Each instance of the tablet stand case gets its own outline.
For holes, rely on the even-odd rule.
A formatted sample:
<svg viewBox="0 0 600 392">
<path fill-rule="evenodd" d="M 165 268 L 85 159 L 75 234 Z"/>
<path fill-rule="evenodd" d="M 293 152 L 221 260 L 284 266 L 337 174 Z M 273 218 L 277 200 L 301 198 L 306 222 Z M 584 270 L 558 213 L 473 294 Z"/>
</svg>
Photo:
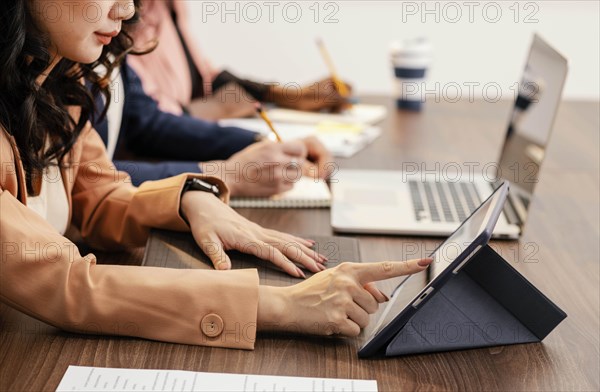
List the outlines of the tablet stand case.
<svg viewBox="0 0 600 392">
<path fill-rule="evenodd" d="M 455 275 L 443 284 L 442 288 L 431 293 L 419 307 L 417 311 L 386 347 L 386 356 L 393 356 L 447 351 L 522 343 L 541 342 L 567 315 L 546 297 L 521 275 L 487 244 Z"/>
</svg>

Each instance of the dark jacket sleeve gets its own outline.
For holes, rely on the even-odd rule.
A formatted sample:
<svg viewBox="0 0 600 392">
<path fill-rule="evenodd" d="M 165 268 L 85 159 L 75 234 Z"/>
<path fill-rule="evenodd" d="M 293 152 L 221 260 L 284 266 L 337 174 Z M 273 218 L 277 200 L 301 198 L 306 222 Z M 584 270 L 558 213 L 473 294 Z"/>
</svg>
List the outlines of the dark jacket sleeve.
<svg viewBox="0 0 600 392">
<path fill-rule="evenodd" d="M 137 155 L 159 159 L 181 160 L 188 161 L 206 161 L 220 159 L 226 159 L 254 142 L 256 133 L 244 129 L 233 127 L 221 127 L 217 123 L 200 120 L 187 115 L 175 115 L 161 111 L 155 101 L 144 92 L 140 79 L 128 65 L 124 64 L 121 70 L 124 82 L 125 96 L 124 114 L 121 129 L 121 138 L 127 149 Z"/>
<path fill-rule="evenodd" d="M 266 102 L 272 102 L 273 99 L 270 93 L 272 84 L 271 85 L 264 83 L 256 82 L 246 79 L 240 78 L 226 70 L 224 70 L 216 76 L 212 84 L 213 91 L 216 91 L 228 84 L 233 83 L 237 84 L 243 88 L 254 98 L 259 101 Z"/>
<path fill-rule="evenodd" d="M 113 162 L 119 171 L 124 171 L 128 173 L 134 186 L 138 186 L 145 181 L 154 181 L 170 177 L 176 176 L 183 173 L 202 173 L 197 162 L 175 161 L 167 161 L 152 163 L 151 162 L 137 161 L 116 160 Z"/>
<path fill-rule="evenodd" d="M 130 175 L 133 185 L 138 186 L 145 181 L 152 181 L 174 176 L 184 173 L 200 173 L 198 162 L 175 161 L 150 162 L 138 161 L 115 160 L 110 156 L 118 170 L 126 172 Z M 106 117 L 100 117 L 97 115 L 92 118 L 94 128 L 100 136 L 104 144 L 108 145 L 108 123 Z M 96 97 L 95 103 L 99 114 L 104 108 L 104 100 L 100 97 Z"/>
</svg>

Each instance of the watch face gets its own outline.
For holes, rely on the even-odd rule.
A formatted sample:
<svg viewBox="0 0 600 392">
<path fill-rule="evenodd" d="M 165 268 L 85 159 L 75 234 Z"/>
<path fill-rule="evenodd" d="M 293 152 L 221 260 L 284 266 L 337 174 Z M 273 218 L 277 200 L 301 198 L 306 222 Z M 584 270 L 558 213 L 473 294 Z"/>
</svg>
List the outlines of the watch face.
<svg viewBox="0 0 600 392">
<path fill-rule="evenodd" d="M 190 190 L 208 192 L 213 194 L 218 197 L 220 196 L 220 192 L 218 187 L 214 185 L 199 179 L 195 178 L 196 179 L 189 180 L 186 185 L 186 190 Z"/>
</svg>

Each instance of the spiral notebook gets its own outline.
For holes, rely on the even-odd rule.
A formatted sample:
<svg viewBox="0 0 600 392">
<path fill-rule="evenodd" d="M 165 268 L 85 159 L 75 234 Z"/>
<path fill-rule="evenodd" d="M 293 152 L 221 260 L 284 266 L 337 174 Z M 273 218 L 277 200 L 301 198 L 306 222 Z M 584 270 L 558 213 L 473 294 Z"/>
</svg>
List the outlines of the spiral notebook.
<svg viewBox="0 0 600 392">
<path fill-rule="evenodd" d="M 327 184 L 323 181 L 318 181 L 311 178 L 302 178 L 295 183 L 292 190 L 267 198 L 232 198 L 230 201 L 230 206 L 236 208 L 328 208 L 331 204 L 331 194 Z"/>
</svg>

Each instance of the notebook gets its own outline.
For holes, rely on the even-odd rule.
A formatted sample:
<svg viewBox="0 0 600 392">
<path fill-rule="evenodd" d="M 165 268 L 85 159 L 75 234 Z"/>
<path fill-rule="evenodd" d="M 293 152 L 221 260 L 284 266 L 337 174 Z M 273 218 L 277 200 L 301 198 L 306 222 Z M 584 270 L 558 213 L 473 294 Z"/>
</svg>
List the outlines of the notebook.
<svg viewBox="0 0 600 392">
<path fill-rule="evenodd" d="M 190 233 L 175 232 L 153 229 L 147 241 L 142 266 L 183 269 L 213 269 L 212 262 L 200 249 Z M 254 256 L 234 251 L 227 251 L 232 263 L 232 269 L 258 268 L 260 284 L 280 287 L 295 284 L 303 280 L 289 275 L 270 262 L 266 262 Z M 313 239 L 316 243 L 313 249 L 328 258 L 327 268 L 332 268 L 343 262 L 360 262 L 360 255 L 358 239 L 344 237 L 320 236 L 304 236 L 308 238 Z M 310 271 L 303 270 L 308 278 L 314 274 Z"/>
<path fill-rule="evenodd" d="M 311 112 L 277 108 L 270 109 L 268 113 L 271 120 L 277 122 L 282 122 L 308 124 L 316 124 L 325 121 L 330 121 L 356 123 L 367 124 L 373 125 L 385 119 L 387 112 L 387 107 L 378 105 L 356 104 L 349 109 L 339 114 L 335 113 Z"/>
<path fill-rule="evenodd" d="M 278 122 L 274 122 L 274 126 L 281 136 L 283 140 L 291 140 L 314 135 L 323 143 L 333 156 L 338 157 L 347 158 L 352 156 L 370 144 L 381 135 L 381 128 L 359 123 L 332 121 L 325 120 L 314 124 L 301 124 Z M 218 121 L 221 126 L 234 126 L 254 131 L 269 136 L 271 135 L 269 128 L 262 119 L 252 118 L 246 118 L 242 119 L 229 119 Z"/>
<path fill-rule="evenodd" d="M 324 181 L 306 177 L 303 177 L 296 182 L 291 190 L 268 198 L 232 198 L 229 205 L 234 208 L 326 208 L 331 206 L 331 194 L 327 185 Z"/>
</svg>

